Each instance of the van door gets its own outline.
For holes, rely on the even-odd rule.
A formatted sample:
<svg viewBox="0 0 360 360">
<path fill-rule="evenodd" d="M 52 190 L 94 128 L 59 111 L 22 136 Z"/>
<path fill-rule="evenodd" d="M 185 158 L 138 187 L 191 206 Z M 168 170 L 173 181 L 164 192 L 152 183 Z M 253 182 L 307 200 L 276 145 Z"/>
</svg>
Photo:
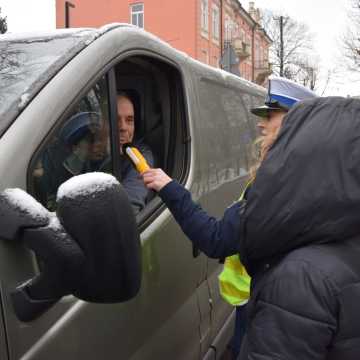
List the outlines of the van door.
<svg viewBox="0 0 360 360">
<path fill-rule="evenodd" d="M 223 215 L 225 209 L 239 198 L 243 187 L 248 179 L 251 160 L 251 150 L 254 134 L 248 123 L 250 119 L 242 97 L 246 92 L 233 80 L 231 84 L 219 74 L 208 74 L 204 71 L 193 72 L 198 92 L 198 99 L 199 119 L 201 130 L 202 181 L 205 194 L 201 200 L 201 204 L 210 214 L 219 218 Z M 234 308 L 225 302 L 220 296 L 218 277 L 222 270 L 223 266 L 219 260 L 208 259 L 207 278 L 210 293 L 211 307 L 211 337 L 218 354 L 222 353 L 233 334 L 234 318 Z"/>
<path fill-rule="evenodd" d="M 34 255 L 21 244 L 0 241 L 0 263 L 1 285 L 10 359 L 109 359 L 116 358 L 136 360 L 153 359 L 198 359 L 200 355 L 200 302 L 197 289 L 203 278 L 205 260 L 203 256 L 193 259 L 191 243 L 186 239 L 168 211 L 164 210 L 159 199 L 154 197 L 138 216 L 143 248 L 143 275 L 140 293 L 133 300 L 120 304 L 93 304 L 78 300 L 71 296 L 65 297 L 35 320 L 28 323 L 20 322 L 13 311 L 10 294 L 12 290 L 38 272 L 39 264 Z M 127 39 L 127 34 L 124 39 L 110 41 L 111 46 L 101 38 L 84 50 L 71 62 L 45 87 L 22 113 L 0 140 L 0 158 L 1 190 L 12 187 L 27 189 L 50 210 L 54 210 L 54 197 L 64 172 L 58 171 L 67 161 L 70 150 L 74 151 L 73 143 L 66 143 L 67 125 L 84 113 L 101 113 L 102 128 L 110 130 L 105 134 L 108 154 L 111 158 L 109 171 L 117 175 L 115 165 L 119 163 L 119 146 L 115 143 L 117 127 L 114 106 L 116 102 L 116 69 L 103 66 L 107 59 L 113 59 Z M 162 72 L 164 81 L 158 81 L 144 96 L 147 106 L 151 103 L 157 87 L 168 87 L 169 101 L 159 101 L 164 111 L 168 111 L 170 117 L 163 116 L 162 125 L 167 135 L 165 143 L 169 144 L 168 164 L 174 163 L 172 175 L 184 182 L 190 156 L 188 144 L 183 140 L 189 136 L 185 109 L 181 109 L 170 99 L 181 99 L 181 93 L 172 93 L 174 83 L 181 84 L 181 79 L 174 66 L 144 55 L 131 62 L 151 78 Z M 143 45 L 149 45 L 153 39 L 146 38 Z M 8 154 L 17 154 L 16 163 Z M 63 147 L 64 143 L 69 144 L 68 148 Z M 135 36 L 132 30 L 129 36 Z"/>
</svg>

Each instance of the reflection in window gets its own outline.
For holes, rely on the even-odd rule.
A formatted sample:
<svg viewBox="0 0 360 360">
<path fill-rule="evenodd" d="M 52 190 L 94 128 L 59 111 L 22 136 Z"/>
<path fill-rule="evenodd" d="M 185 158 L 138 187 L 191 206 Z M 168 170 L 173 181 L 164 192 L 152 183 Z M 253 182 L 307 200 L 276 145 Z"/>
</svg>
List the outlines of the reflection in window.
<svg viewBox="0 0 360 360">
<path fill-rule="evenodd" d="M 0 136 L 10 124 L 27 105 L 39 90 L 76 54 L 90 42 L 94 39 L 94 31 L 81 29 L 69 32 L 49 35 L 24 34 L 24 38 L 19 37 L 17 41 L 12 40 L 12 35 L 1 35 L 0 48 Z"/>
<path fill-rule="evenodd" d="M 38 156 L 34 163 L 34 167 L 31 172 L 32 176 L 31 180 L 34 190 L 35 197 L 45 206 L 50 210 L 54 210 L 57 190 L 62 183 L 73 176 L 94 171 L 112 172 L 111 165 L 110 138 L 110 128 L 108 116 L 108 98 L 105 78 L 102 78 L 72 110 L 67 118 L 52 136 Z"/>
</svg>

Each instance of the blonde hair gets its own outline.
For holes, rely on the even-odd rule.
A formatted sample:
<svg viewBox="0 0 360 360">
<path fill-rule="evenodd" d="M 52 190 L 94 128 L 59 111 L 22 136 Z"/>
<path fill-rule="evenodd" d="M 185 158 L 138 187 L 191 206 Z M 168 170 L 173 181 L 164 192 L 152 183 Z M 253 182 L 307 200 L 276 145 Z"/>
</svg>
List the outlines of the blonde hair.
<svg viewBox="0 0 360 360">
<path fill-rule="evenodd" d="M 257 138 L 256 138 L 253 144 L 253 156 L 255 160 L 255 165 L 253 165 L 250 169 L 250 180 L 252 181 L 255 179 L 257 171 L 264 159 L 265 159 L 268 152 L 270 148 L 275 141 L 277 137 L 279 130 L 278 128 L 276 132 L 275 130 L 270 136 L 263 137 L 265 136 L 261 136 Z"/>
</svg>

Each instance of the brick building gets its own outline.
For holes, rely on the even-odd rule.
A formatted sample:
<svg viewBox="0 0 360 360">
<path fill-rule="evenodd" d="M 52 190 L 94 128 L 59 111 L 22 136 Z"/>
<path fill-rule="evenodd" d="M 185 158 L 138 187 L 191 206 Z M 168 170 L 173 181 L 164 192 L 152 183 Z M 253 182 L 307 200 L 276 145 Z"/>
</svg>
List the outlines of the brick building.
<svg viewBox="0 0 360 360">
<path fill-rule="evenodd" d="M 100 2 L 95 0 L 56 0 L 56 16 L 57 28 L 70 27 L 99 27 L 107 23 L 118 22 L 132 23 L 156 35 L 176 48 L 205 63 L 216 67 L 220 66 L 258 84 L 264 84 L 270 72 L 270 68 L 268 60 L 268 49 L 272 41 L 259 24 L 260 15 L 259 10 L 254 8 L 254 2 L 250 2 L 250 8 L 247 12 L 238 0 L 108 0 Z"/>
</svg>

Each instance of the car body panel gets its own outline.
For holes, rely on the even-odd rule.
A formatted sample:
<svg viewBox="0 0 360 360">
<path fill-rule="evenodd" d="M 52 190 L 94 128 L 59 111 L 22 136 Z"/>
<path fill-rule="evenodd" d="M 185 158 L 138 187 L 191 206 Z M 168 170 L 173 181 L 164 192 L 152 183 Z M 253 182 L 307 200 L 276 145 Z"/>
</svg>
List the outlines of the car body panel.
<svg viewBox="0 0 360 360">
<path fill-rule="evenodd" d="M 18 285 L 38 272 L 36 258 L 21 245 L 0 241 L 0 267 L 3 308 L 10 359 L 94 359 L 119 357 L 132 360 L 168 358 L 175 359 L 199 359 L 207 353 L 217 335 L 231 315 L 232 308 L 220 299 L 217 287 L 217 276 L 222 267 L 217 260 L 209 260 L 202 254 L 194 259 L 192 245 L 183 234 L 168 210 L 164 210 L 141 234 L 143 261 L 143 275 L 140 293 L 127 303 L 106 305 L 85 303 L 71 296 L 65 297 L 39 318 L 28 324 L 21 323 L 14 314 L 9 293 Z M 188 176 L 184 185 L 191 191 L 195 201 L 199 201 L 211 214 L 219 216 L 225 208 L 238 198 L 248 170 L 239 166 L 237 149 L 224 150 L 221 146 L 229 130 L 221 111 L 235 112 L 231 108 L 208 114 L 204 109 L 208 101 L 216 107 L 219 102 L 219 93 L 206 94 L 200 82 L 214 82 L 237 91 L 251 92 L 258 100 L 265 95 L 262 89 L 200 64 L 144 31 L 125 26 L 113 27 L 98 36 L 72 58 L 39 90 L 0 139 L 0 190 L 17 187 L 26 189 L 27 172 L 32 156 L 66 111 L 86 88 L 109 69 L 111 64 L 133 54 L 143 54 L 160 58 L 178 68 L 182 77 L 187 107 L 186 111 L 191 137 L 191 156 Z M 223 129 L 218 135 L 221 139 L 214 159 L 214 132 Z M 224 152 L 228 158 L 224 163 Z"/>
</svg>

